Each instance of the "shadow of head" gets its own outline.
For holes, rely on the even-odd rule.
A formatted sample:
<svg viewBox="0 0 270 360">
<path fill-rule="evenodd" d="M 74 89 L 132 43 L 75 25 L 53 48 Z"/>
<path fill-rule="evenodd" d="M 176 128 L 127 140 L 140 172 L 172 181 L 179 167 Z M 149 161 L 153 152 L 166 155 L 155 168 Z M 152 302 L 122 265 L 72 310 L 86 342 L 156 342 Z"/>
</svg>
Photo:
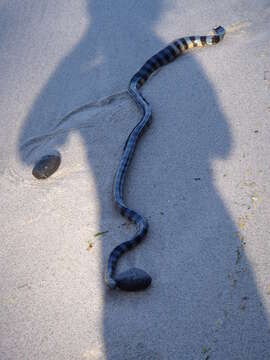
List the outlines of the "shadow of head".
<svg viewBox="0 0 270 360">
<path fill-rule="evenodd" d="M 152 28 L 157 21 L 162 1 L 155 1 L 155 7 L 146 1 L 139 5 L 134 1 L 128 3 L 121 1 L 117 3 L 98 1 L 87 1 L 87 8 L 89 25 L 78 43 L 67 54 L 63 54 L 62 59 L 53 71 L 35 99 L 32 107 L 23 122 L 18 141 L 18 149 L 21 161 L 28 165 L 33 165 L 38 158 L 51 152 L 57 151 L 66 141 L 69 132 L 68 128 L 55 130 L 55 126 L 64 114 L 70 111 L 87 100 L 101 98 L 113 92 L 118 88 L 127 88 L 129 80 L 139 64 L 137 60 L 138 50 L 143 48 L 146 41 L 157 48 L 160 46 L 160 41 L 154 36 Z M 47 61 L 44 66 L 51 68 L 50 59 L 50 53 L 44 53 L 44 57 Z M 34 74 L 37 78 L 39 82 L 39 74 Z M 137 42 L 133 40 L 136 33 Z M 119 68 L 122 73 L 119 77 Z"/>
</svg>

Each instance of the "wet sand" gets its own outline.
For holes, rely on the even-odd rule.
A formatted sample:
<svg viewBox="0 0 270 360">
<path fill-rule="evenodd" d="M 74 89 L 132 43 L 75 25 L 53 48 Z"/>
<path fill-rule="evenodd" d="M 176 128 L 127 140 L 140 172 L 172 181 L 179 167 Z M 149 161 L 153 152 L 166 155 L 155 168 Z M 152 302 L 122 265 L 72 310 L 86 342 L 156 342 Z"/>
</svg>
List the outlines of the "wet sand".
<svg viewBox="0 0 270 360">
<path fill-rule="evenodd" d="M 0 124 L 1 256 L 0 359 L 33 359 L 132 360 L 139 359 L 266 360 L 270 358 L 270 298 L 269 231 L 270 197 L 269 193 L 270 157 L 270 77 L 269 2 L 235 1 L 217 2 L 158 0 L 154 2 L 118 1 L 37 2 L 27 0 L 2 3 L 0 7 L 0 71 L 1 111 Z M 119 271 L 135 266 L 149 272 L 154 280 L 146 292 L 130 293 L 108 290 L 104 283 L 104 271 L 109 254 L 113 247 L 132 236 L 136 229 L 119 214 L 113 203 L 112 194 L 113 178 L 126 138 L 140 118 L 140 111 L 126 92 L 130 78 L 146 60 L 172 40 L 187 35 L 205 35 L 216 25 L 223 25 L 227 32 L 223 41 L 216 46 L 192 51 L 159 71 L 143 86 L 142 93 L 153 107 L 153 123 L 140 140 L 129 172 L 125 196 L 126 202 L 149 220 L 149 232 L 144 242 L 119 261 Z M 57 172 L 48 179 L 39 181 L 32 176 L 32 167 L 42 156 L 55 151 L 61 152 L 62 162 Z"/>
</svg>

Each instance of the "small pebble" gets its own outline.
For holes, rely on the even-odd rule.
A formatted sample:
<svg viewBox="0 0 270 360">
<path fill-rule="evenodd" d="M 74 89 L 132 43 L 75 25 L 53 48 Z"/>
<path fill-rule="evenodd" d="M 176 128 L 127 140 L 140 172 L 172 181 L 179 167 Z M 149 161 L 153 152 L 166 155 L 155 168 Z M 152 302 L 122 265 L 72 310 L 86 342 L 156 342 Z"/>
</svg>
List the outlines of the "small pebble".
<svg viewBox="0 0 270 360">
<path fill-rule="evenodd" d="M 118 275 L 115 279 L 117 283 L 117 285 L 121 290 L 130 291 L 138 291 L 146 289 L 151 283 L 152 279 L 149 274 L 142 270 L 137 268 L 132 268 Z"/>
<path fill-rule="evenodd" d="M 46 155 L 39 160 L 34 167 L 32 171 L 33 176 L 38 179 L 45 179 L 49 177 L 57 170 L 59 166 L 61 161 L 61 157 L 60 154 L 54 154 L 56 155 L 50 154 L 52 155 Z"/>
</svg>

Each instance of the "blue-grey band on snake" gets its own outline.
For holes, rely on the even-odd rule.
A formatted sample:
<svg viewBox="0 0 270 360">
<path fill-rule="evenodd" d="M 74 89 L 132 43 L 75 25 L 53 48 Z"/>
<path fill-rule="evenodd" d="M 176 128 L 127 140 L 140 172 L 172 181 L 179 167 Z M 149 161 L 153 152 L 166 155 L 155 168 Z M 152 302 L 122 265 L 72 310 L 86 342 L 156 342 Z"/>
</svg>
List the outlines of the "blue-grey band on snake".
<svg viewBox="0 0 270 360">
<path fill-rule="evenodd" d="M 135 211 L 126 206 L 123 199 L 123 189 L 125 180 L 129 165 L 135 150 L 137 142 L 143 130 L 149 122 L 151 118 L 151 106 L 143 97 L 139 90 L 140 88 L 155 70 L 173 61 L 179 56 L 189 49 L 196 47 L 202 47 L 208 45 L 212 45 L 216 44 L 222 40 L 225 34 L 225 29 L 219 26 L 213 30 L 213 35 L 201 36 L 190 36 L 181 38 L 170 43 L 167 47 L 160 51 L 149 59 L 132 78 L 130 82 L 128 91 L 137 104 L 142 110 L 143 114 L 141 119 L 129 135 L 126 141 L 115 178 L 113 193 L 115 202 L 120 210 L 122 215 L 137 225 L 137 232 L 130 240 L 122 243 L 114 248 L 109 257 L 106 272 L 105 280 L 108 286 L 112 289 L 118 287 L 127 290 L 140 290 L 146 288 L 151 282 L 151 277 L 148 275 L 149 282 L 141 283 L 137 286 L 135 280 L 135 286 L 127 286 L 126 283 L 129 279 L 123 282 L 123 278 L 115 276 L 116 265 L 121 255 L 130 250 L 141 242 L 147 233 L 148 227 L 148 223 L 146 219 Z M 131 282 L 135 279 L 131 276 Z"/>
</svg>

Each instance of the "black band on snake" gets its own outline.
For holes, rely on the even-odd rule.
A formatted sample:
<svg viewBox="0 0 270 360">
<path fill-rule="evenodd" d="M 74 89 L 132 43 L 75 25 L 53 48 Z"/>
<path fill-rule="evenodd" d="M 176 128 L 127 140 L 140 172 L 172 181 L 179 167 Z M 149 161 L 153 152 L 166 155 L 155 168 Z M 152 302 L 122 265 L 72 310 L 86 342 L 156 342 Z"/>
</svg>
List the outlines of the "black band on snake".
<svg viewBox="0 0 270 360">
<path fill-rule="evenodd" d="M 142 270 L 134 268 L 127 271 L 115 277 L 115 272 L 118 260 L 124 253 L 130 250 L 140 243 L 146 235 L 148 228 L 148 223 L 146 219 L 135 211 L 126 206 L 123 199 L 123 189 L 127 171 L 136 147 L 136 144 L 144 128 L 149 122 L 151 118 L 151 106 L 144 98 L 139 90 L 140 88 L 155 70 L 173 61 L 179 56 L 189 49 L 196 47 L 202 47 L 216 44 L 222 40 L 225 34 L 225 29 L 219 26 L 213 30 L 213 35 L 203 36 L 192 36 L 184 37 L 172 42 L 165 48 L 150 58 L 131 79 L 128 91 L 137 104 L 142 110 L 143 114 L 141 119 L 129 135 L 126 141 L 120 161 L 116 174 L 113 193 L 115 202 L 120 210 L 122 215 L 137 225 L 137 232 L 130 240 L 122 243 L 113 249 L 109 257 L 106 273 L 105 280 L 108 286 L 112 289 L 118 287 L 124 290 L 133 291 L 144 289 L 150 285 L 151 281 L 151 277 Z"/>
</svg>

